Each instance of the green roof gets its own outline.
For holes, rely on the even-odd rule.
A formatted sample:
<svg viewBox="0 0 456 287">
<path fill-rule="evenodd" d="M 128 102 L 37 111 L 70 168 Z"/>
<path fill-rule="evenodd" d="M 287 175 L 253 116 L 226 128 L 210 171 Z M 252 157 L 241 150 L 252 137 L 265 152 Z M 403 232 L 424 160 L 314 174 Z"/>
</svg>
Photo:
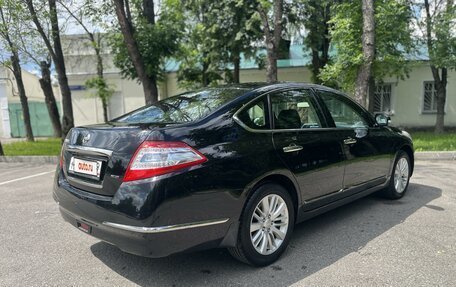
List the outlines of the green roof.
<svg viewBox="0 0 456 287">
<path fill-rule="evenodd" d="M 277 64 L 279 68 L 297 67 L 301 67 L 306 66 L 311 64 L 311 52 L 306 50 L 304 45 L 291 45 L 289 52 L 289 59 L 282 59 L 278 60 Z M 417 49 L 416 53 L 410 54 L 406 57 L 411 61 L 425 61 L 429 60 L 427 50 L 425 46 L 423 46 Z M 241 58 L 240 69 L 259 69 L 258 65 L 253 58 L 245 58 L 243 54 L 241 54 Z M 171 59 L 166 62 L 165 68 L 166 72 L 176 72 L 179 67 L 179 62 L 174 59 Z M 256 54 L 257 56 L 262 55 L 266 55 L 266 49 L 263 48 L 258 50 Z M 335 55 L 337 52 L 333 51 L 329 53 Z M 233 68 L 230 65 L 229 68 Z"/>
</svg>

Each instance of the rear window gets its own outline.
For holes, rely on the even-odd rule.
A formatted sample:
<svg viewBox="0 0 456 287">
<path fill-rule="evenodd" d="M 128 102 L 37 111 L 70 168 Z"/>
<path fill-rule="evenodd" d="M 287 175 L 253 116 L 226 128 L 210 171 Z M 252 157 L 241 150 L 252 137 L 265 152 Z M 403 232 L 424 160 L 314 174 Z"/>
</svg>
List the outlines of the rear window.
<svg viewBox="0 0 456 287">
<path fill-rule="evenodd" d="M 199 91 L 186 93 L 159 101 L 152 105 L 144 107 L 113 120 L 114 122 L 135 123 L 182 123 L 191 122 L 202 118 L 208 115 L 213 111 L 235 98 L 247 92 L 247 89 L 231 88 L 215 88 L 213 89 L 207 89 Z"/>
</svg>

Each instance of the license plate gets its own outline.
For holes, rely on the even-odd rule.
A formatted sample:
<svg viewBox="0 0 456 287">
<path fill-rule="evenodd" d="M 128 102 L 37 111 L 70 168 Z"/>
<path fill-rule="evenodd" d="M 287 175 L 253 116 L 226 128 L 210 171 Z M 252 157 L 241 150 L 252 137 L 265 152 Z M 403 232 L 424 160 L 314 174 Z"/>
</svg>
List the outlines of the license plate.
<svg viewBox="0 0 456 287">
<path fill-rule="evenodd" d="M 98 178 L 100 177 L 100 174 L 102 163 L 101 161 L 94 161 L 84 160 L 73 157 L 72 156 L 69 167 L 69 171 L 77 174 L 81 174 L 94 176 Z"/>
</svg>

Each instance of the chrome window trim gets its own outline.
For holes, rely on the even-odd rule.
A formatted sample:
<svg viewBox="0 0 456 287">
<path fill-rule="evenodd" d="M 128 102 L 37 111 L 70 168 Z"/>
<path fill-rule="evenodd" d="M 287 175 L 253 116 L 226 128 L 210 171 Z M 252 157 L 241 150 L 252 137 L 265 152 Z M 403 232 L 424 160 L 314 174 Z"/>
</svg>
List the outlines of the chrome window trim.
<svg viewBox="0 0 456 287">
<path fill-rule="evenodd" d="M 226 223 L 230 218 L 222 218 L 224 219 L 219 219 L 202 221 L 189 223 L 170 225 L 166 226 L 152 227 L 148 227 L 134 226 L 115 223 L 109 222 L 106 221 L 102 223 L 103 225 L 127 231 L 148 234 L 167 232 L 195 228 L 208 226 Z"/>
<path fill-rule="evenodd" d="M 114 151 L 105 149 L 90 147 L 75 145 L 73 145 L 67 144 L 65 149 L 70 152 L 82 154 L 92 155 L 101 156 L 105 156 L 110 157 Z"/>
</svg>

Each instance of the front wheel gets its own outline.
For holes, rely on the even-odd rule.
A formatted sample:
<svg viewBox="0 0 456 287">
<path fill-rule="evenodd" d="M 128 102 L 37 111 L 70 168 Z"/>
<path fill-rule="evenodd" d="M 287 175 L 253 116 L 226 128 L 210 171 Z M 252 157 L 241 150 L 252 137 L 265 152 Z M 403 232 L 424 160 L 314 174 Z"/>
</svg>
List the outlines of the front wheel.
<svg viewBox="0 0 456 287">
<path fill-rule="evenodd" d="M 288 192 L 282 186 L 275 184 L 270 183 L 262 185 L 256 189 L 248 201 L 241 217 L 237 246 L 229 249 L 230 253 L 237 259 L 249 264 L 256 266 L 266 266 L 276 261 L 285 250 L 289 242 L 294 225 L 295 220 L 294 215 L 294 206 L 291 198 Z"/>
<path fill-rule="evenodd" d="M 400 151 L 397 156 L 395 161 L 394 166 L 390 180 L 389 186 L 382 192 L 384 196 L 390 199 L 398 199 L 403 197 L 406 192 L 409 182 L 410 178 L 411 166 L 410 159 L 407 153 Z"/>
</svg>

